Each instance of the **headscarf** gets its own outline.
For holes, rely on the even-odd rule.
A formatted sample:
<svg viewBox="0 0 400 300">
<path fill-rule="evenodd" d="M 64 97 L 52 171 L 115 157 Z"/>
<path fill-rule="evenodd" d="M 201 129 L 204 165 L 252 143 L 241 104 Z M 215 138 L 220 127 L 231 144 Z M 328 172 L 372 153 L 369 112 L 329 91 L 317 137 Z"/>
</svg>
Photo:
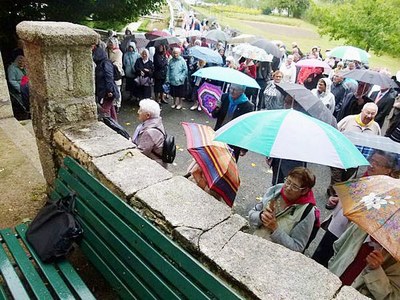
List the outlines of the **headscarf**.
<svg viewBox="0 0 400 300">
<path fill-rule="evenodd" d="M 141 57 L 144 64 L 148 62 L 150 58 L 149 59 L 149 55 L 150 55 L 148 50 L 147 49 L 143 49 L 141 52 L 141 53 L 146 52 L 147 54 L 147 59 L 145 60 L 144 61 L 143 57 Z"/>
</svg>

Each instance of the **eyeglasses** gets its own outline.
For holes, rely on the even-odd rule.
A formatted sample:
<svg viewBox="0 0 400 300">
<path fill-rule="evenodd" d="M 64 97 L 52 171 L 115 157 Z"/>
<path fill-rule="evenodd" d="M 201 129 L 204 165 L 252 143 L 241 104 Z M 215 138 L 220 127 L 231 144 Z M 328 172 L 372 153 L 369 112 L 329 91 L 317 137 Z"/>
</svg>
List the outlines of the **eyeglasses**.
<svg viewBox="0 0 400 300">
<path fill-rule="evenodd" d="M 289 188 L 294 191 L 300 191 L 305 189 L 307 188 L 301 187 L 300 187 L 295 184 L 291 181 L 290 180 L 290 179 L 286 177 L 285 179 L 284 177 L 284 183 L 286 188 Z"/>
</svg>

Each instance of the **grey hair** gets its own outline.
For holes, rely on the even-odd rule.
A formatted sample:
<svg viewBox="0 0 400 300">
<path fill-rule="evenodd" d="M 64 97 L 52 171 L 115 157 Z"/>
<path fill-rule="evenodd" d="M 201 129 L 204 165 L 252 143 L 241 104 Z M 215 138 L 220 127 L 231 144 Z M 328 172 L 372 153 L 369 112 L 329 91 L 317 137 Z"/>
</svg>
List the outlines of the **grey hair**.
<svg viewBox="0 0 400 300">
<path fill-rule="evenodd" d="M 175 47 L 174 49 L 173 47 L 173 52 L 179 52 L 177 53 L 181 54 L 181 48 Z"/>
<path fill-rule="evenodd" d="M 377 154 L 380 155 L 384 156 L 388 163 L 387 162 L 387 167 L 391 169 L 393 171 L 398 171 L 398 163 L 397 154 L 395 153 L 375 149 L 371 154 L 369 158 L 371 159 L 373 155 Z"/>
<path fill-rule="evenodd" d="M 246 86 L 241 85 L 233 83 L 232 83 L 230 87 L 236 90 L 240 90 L 240 91 L 244 92 L 246 88 Z"/>
<path fill-rule="evenodd" d="M 144 99 L 139 102 L 139 106 L 142 111 L 142 112 L 149 113 L 151 118 L 156 118 L 160 117 L 160 108 L 159 104 L 155 101 L 151 99 Z"/>
<path fill-rule="evenodd" d="M 378 112 L 378 106 L 373 102 L 369 102 L 365 104 L 364 105 L 362 109 L 362 111 L 365 109 L 369 108 L 373 108 L 377 111 L 375 112 Z"/>
</svg>

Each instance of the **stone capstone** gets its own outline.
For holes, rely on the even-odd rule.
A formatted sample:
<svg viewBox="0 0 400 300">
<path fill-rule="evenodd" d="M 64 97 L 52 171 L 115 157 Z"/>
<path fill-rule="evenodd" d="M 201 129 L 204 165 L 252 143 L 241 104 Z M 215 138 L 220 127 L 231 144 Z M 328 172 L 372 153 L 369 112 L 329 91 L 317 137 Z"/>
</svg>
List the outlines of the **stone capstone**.
<svg viewBox="0 0 400 300">
<path fill-rule="evenodd" d="M 152 185 L 140 191 L 135 195 L 135 199 L 143 204 L 147 209 L 152 211 L 154 215 L 161 216 L 166 227 L 171 231 L 177 227 L 182 227 L 198 229 L 202 231 L 209 230 L 230 217 L 231 213 L 231 209 L 224 203 L 220 202 L 205 192 L 196 185 L 185 178 L 180 176 L 175 176 L 172 178 Z M 154 173 L 155 177 L 159 174 Z"/>
<path fill-rule="evenodd" d="M 66 22 L 56 22 L 24 21 L 17 25 L 16 29 L 19 36 L 22 39 L 29 42 L 39 43 L 45 46 L 85 45 L 96 44 L 97 40 L 97 35 L 95 31 L 85 26 L 75 24 Z"/>
<path fill-rule="evenodd" d="M 245 286 L 254 293 L 256 299 L 295 299 L 314 300 L 332 299 L 341 286 L 341 281 L 334 275 L 325 268 L 302 254 L 290 250 L 282 246 L 243 232 L 237 232 L 215 256 L 215 263 L 227 273 L 239 286 Z"/>
<path fill-rule="evenodd" d="M 67 154 L 81 162 L 82 164 L 87 166 L 94 158 L 114 153 L 121 151 L 135 148 L 131 142 L 114 131 L 102 122 L 96 122 L 92 123 L 85 123 L 74 126 L 67 126 L 57 131 L 54 135 L 54 140 L 58 148 L 64 150 Z"/>
<path fill-rule="evenodd" d="M 172 173 L 171 173 L 155 161 L 142 154 L 139 150 L 135 149 L 125 150 L 111 154 L 93 158 L 88 167 L 89 171 L 93 173 L 97 177 L 101 179 L 102 183 L 110 188 L 124 199 L 128 199 L 139 191 L 145 189 L 150 186 L 156 186 L 159 182 L 167 181 L 172 177 Z"/>
</svg>

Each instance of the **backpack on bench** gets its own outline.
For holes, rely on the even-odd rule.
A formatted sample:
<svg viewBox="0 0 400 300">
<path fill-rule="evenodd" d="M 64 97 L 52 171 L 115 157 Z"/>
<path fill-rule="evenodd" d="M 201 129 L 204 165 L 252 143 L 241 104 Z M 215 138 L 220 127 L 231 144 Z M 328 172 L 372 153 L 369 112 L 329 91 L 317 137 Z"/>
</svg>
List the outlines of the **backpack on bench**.
<svg viewBox="0 0 400 300">
<path fill-rule="evenodd" d="M 80 224 L 78 223 L 73 214 L 75 202 L 75 194 L 71 192 L 68 196 L 64 197 L 59 200 L 44 207 L 40 210 L 38 214 L 28 227 L 26 234 L 26 239 L 33 248 L 43 262 L 51 262 L 59 258 L 63 258 L 72 250 L 73 242 L 80 238 L 83 234 L 83 230 Z"/>
</svg>

